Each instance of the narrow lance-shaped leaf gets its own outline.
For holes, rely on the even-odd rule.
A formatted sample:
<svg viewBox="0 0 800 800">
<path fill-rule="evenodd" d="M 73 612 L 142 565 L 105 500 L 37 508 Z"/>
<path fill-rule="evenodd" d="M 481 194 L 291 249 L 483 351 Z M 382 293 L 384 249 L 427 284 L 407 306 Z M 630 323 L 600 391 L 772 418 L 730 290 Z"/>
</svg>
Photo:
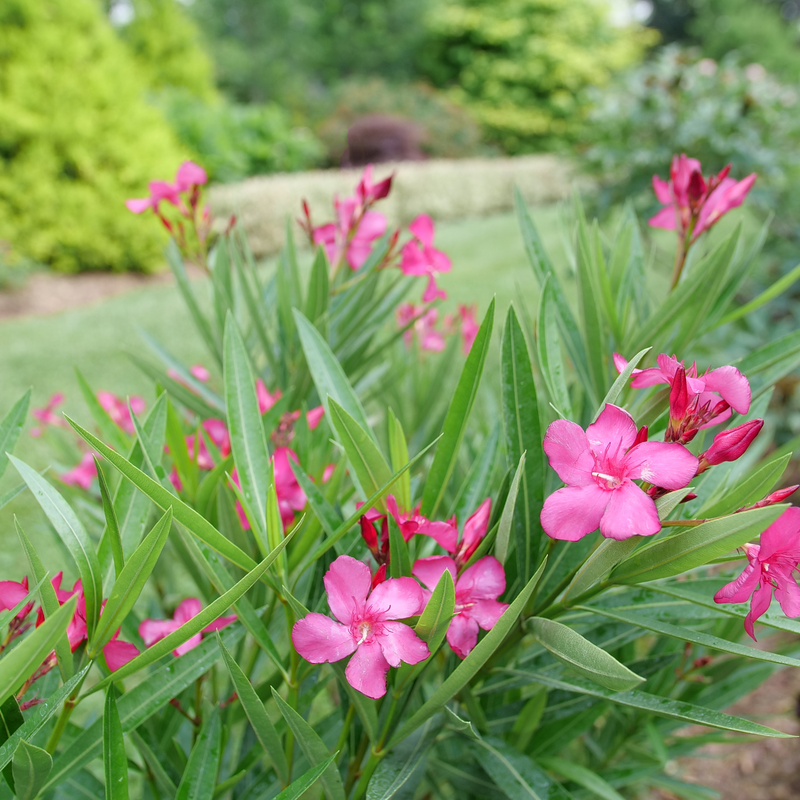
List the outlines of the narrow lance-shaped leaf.
<svg viewBox="0 0 800 800">
<path fill-rule="evenodd" d="M 253 522 L 254 533 L 259 539 L 262 552 L 268 552 L 266 541 L 266 510 L 267 478 L 269 470 L 269 457 L 255 387 L 255 380 L 245 346 L 235 322 L 229 313 L 225 326 L 224 352 L 225 356 L 224 367 L 225 398 L 232 450 L 243 494 L 255 515 Z"/>
<path fill-rule="evenodd" d="M 386 749 L 390 749 L 403 740 L 433 715 L 468 683 L 502 643 L 508 633 L 516 623 L 523 609 L 533 592 L 546 565 L 546 557 L 534 575 L 522 591 L 506 610 L 494 626 L 419 709 L 404 723 L 391 739 Z"/>
<path fill-rule="evenodd" d="M 607 404 L 615 404 L 621 393 L 628 383 L 634 370 L 642 358 L 652 349 L 648 347 L 642 350 L 635 355 L 616 379 L 601 403 L 595 417 L 595 421 Z"/>
<path fill-rule="evenodd" d="M 31 676 L 53 649 L 60 636 L 64 634 L 76 608 L 77 597 L 73 596 L 40 626 L 30 633 L 14 648 L 0 659 L 0 705 L 19 690 L 27 678 Z"/>
<path fill-rule="evenodd" d="M 390 578 L 411 577 L 411 564 L 408 545 L 404 539 L 400 528 L 392 515 L 390 513 L 387 520 L 389 533 L 390 556 L 389 565 Z"/>
<path fill-rule="evenodd" d="M 42 790 L 52 769 L 53 761 L 51 755 L 45 750 L 22 740 L 19 744 L 12 761 L 12 767 L 16 797 L 20 800 L 34 800 Z"/>
<path fill-rule="evenodd" d="M 279 710 L 284 718 L 288 727 L 292 732 L 310 764 L 317 766 L 326 760 L 330 755 L 328 749 L 319 736 L 307 722 L 292 708 L 287 704 L 273 688 L 272 693 Z M 323 773 L 320 780 L 328 800 L 345 800 L 344 787 L 338 770 L 332 763 Z"/>
<path fill-rule="evenodd" d="M 571 628 L 553 620 L 534 617 L 527 621 L 526 627 L 545 648 L 560 661 L 594 682 L 614 691 L 625 691 L 639 685 L 644 679 L 634 673 L 601 648 L 587 640 Z"/>
<path fill-rule="evenodd" d="M 18 440 L 28 413 L 30 402 L 31 391 L 29 388 L 25 393 L 12 407 L 0 423 L 0 477 L 2 477 L 8 463 L 7 454 L 12 452 Z"/>
<path fill-rule="evenodd" d="M 538 314 L 537 333 L 537 352 L 540 369 L 553 405 L 564 417 L 571 419 L 573 415 L 569 393 L 566 383 L 565 370 L 558 327 L 558 311 L 550 278 L 548 275 L 542 288 Z"/>
<path fill-rule="evenodd" d="M 401 424 L 392 410 L 388 408 L 387 417 L 391 466 L 393 472 L 400 470 L 409 460 L 408 448 L 405 435 Z M 404 473 L 400 480 L 396 484 L 394 493 L 401 508 L 411 510 L 411 494 L 410 473 Z"/>
<path fill-rule="evenodd" d="M 103 763 L 104 767 L 106 800 L 128 800 L 128 768 L 122 729 L 114 693 L 114 687 L 110 687 L 107 691 L 103 719 Z"/>
<path fill-rule="evenodd" d="M 514 513 L 517 554 L 517 572 L 523 582 L 527 581 L 537 560 L 543 537 L 540 518 L 544 497 L 544 459 L 537 394 L 525 339 L 513 308 L 510 306 L 505 324 L 501 350 L 501 374 L 503 417 L 507 455 L 510 467 L 517 463 L 522 477 Z"/>
<path fill-rule="evenodd" d="M 24 723 L 23 716 L 16 698 L 12 696 L 8 698 L 0 707 L 0 745 L 8 742 L 15 732 L 19 730 Z M 14 790 L 13 767 L 5 765 L 3 769 L 3 776 L 13 792 Z"/>
<path fill-rule="evenodd" d="M 557 773 L 581 786 L 601 800 L 626 800 L 608 782 L 591 770 L 569 760 L 556 757 L 543 757 L 538 759 L 538 763 L 545 768 Z"/>
<path fill-rule="evenodd" d="M 509 490 L 499 523 L 495 548 L 495 555 L 501 563 L 505 563 L 509 551 L 511 529 L 519 490 L 524 474 L 524 467 L 527 453 L 523 452 L 521 456 Z"/>
<path fill-rule="evenodd" d="M 455 465 L 480 382 L 489 348 L 494 319 L 495 299 L 493 298 L 468 355 L 445 419 L 442 439 L 437 447 L 433 462 L 426 481 L 423 496 L 421 512 L 426 517 L 434 517 L 442 501 Z"/>
<path fill-rule="evenodd" d="M 86 622 L 89 636 L 93 635 L 102 596 L 102 582 L 99 565 L 93 544 L 84 527 L 71 507 L 55 489 L 31 467 L 10 455 L 12 462 L 26 483 L 75 561 L 82 582 L 86 608 Z"/>
<path fill-rule="evenodd" d="M 15 527 L 29 566 L 32 581 L 39 586 L 39 593 L 40 601 L 45 617 L 49 618 L 59 609 L 59 603 L 55 590 L 41 561 L 35 549 L 15 517 Z M 74 670 L 73 656 L 66 631 L 56 642 L 55 648 L 60 670 L 63 678 L 66 682 L 73 676 Z"/>
<path fill-rule="evenodd" d="M 155 567 L 168 536 L 172 522 L 172 511 L 170 507 L 165 513 L 137 549 L 128 560 L 115 583 L 101 615 L 95 635 L 90 641 L 89 652 L 90 656 L 95 655 L 111 640 L 139 597 Z"/>
<path fill-rule="evenodd" d="M 221 637 L 217 636 L 217 641 L 235 689 L 237 696 L 258 740 L 264 749 L 282 785 L 288 784 L 290 778 L 288 766 L 281 743 L 281 739 L 254 688 L 242 670 L 222 643 Z"/>
<path fill-rule="evenodd" d="M 193 747 L 174 800 L 212 800 L 222 752 L 222 734 L 219 709 L 215 708 L 201 726 L 199 735 Z"/>
<path fill-rule="evenodd" d="M 497 422 L 484 441 L 481 451 L 474 460 L 457 496 L 451 511 L 447 516 L 456 516 L 457 520 L 465 520 L 480 504 L 489 492 L 489 488 L 495 468 L 500 438 L 500 423 Z"/>
<path fill-rule="evenodd" d="M 308 790 L 315 784 L 334 762 L 339 752 L 332 754 L 324 761 L 310 769 L 294 781 L 285 789 L 276 796 L 273 800 L 298 800 L 305 795 Z"/>
<path fill-rule="evenodd" d="M 119 576 L 124 566 L 124 554 L 118 519 L 114 508 L 113 499 L 110 493 L 104 473 L 98 459 L 94 456 L 94 462 L 97 474 L 101 495 L 103 510 L 106 522 L 106 532 L 114 561 L 115 575 Z"/>
</svg>

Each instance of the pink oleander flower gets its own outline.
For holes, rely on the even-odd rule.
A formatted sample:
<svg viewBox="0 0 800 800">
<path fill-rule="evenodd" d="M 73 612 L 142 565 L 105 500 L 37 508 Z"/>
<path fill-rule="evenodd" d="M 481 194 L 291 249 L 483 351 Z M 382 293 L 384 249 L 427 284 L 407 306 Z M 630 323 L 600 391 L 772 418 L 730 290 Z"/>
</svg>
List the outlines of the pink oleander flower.
<svg viewBox="0 0 800 800">
<path fill-rule="evenodd" d="M 190 374 L 197 380 L 204 383 L 210 381 L 210 373 L 207 368 L 200 364 L 190 366 Z"/>
<path fill-rule="evenodd" d="M 660 354 L 657 358 L 657 367 L 633 371 L 631 383 L 632 388 L 642 388 L 663 384 L 670 386 L 670 422 L 667 432 L 667 440 L 688 443 L 696 434 L 698 430 L 722 423 L 731 417 L 731 408 L 742 414 L 746 414 L 750 408 L 751 392 L 747 378 L 733 366 L 725 366 L 710 370 L 698 376 L 696 362 L 687 368 L 676 357 Z M 629 363 L 620 355 L 614 352 L 614 364 L 620 374 Z"/>
<path fill-rule="evenodd" d="M 463 353 L 468 356 L 480 327 L 477 321 L 477 305 L 468 305 L 460 304 L 458 307 L 458 312 L 461 319 L 461 334 L 463 342 Z"/>
<path fill-rule="evenodd" d="M 50 397 L 45 407 L 32 409 L 31 413 L 33 417 L 42 423 L 42 427 L 35 427 L 31 429 L 30 435 L 37 438 L 41 436 L 47 426 L 52 426 L 66 428 L 68 427 L 66 421 L 55 413 L 55 409 L 64 403 L 65 397 L 63 393 L 57 392 Z"/>
<path fill-rule="evenodd" d="M 436 273 L 445 273 L 450 271 L 452 267 L 451 261 L 447 255 L 433 247 L 434 233 L 434 223 L 428 215 L 423 214 L 414 219 L 409 225 L 409 230 L 414 238 L 403 246 L 401 253 L 401 259 L 400 268 L 403 274 L 413 276 L 427 276 L 428 282 L 422 298 L 423 303 L 429 303 L 438 298 L 445 299 L 448 295 L 437 286 L 435 278 Z"/>
<path fill-rule="evenodd" d="M 125 201 L 125 205 L 128 210 L 135 214 L 140 214 L 150 209 L 158 214 L 160 202 L 166 202 L 176 207 L 181 206 L 180 191 L 174 184 L 163 181 L 150 181 L 148 185 L 149 196 L 145 198 L 131 199 Z"/>
<path fill-rule="evenodd" d="M 110 392 L 100 390 L 96 393 L 98 401 L 114 423 L 127 434 L 132 435 L 136 432 L 131 415 L 131 409 L 138 417 L 145 409 L 145 402 L 142 397 L 133 395 L 129 399 L 130 409 L 127 402 Z"/>
<path fill-rule="evenodd" d="M 430 655 L 427 645 L 406 625 L 398 621 L 420 614 L 424 606 L 422 590 L 412 578 L 388 579 L 376 586 L 370 594 L 372 579 L 368 566 L 344 554 L 334 561 L 324 577 L 329 606 L 336 620 L 319 613 L 310 613 L 294 624 L 292 632 L 292 641 L 297 652 L 310 663 L 333 663 L 352 655 L 344 673 L 352 688 L 375 700 L 386 694 L 386 675 L 390 667 L 399 667 L 401 663 L 418 664 Z"/>
<path fill-rule="evenodd" d="M 300 486 L 290 466 L 290 459 L 299 464 L 299 459 L 296 453 L 288 447 L 277 447 L 271 459 L 273 466 L 275 481 L 275 486 L 281 518 L 284 528 L 288 529 L 293 523 L 295 519 L 295 513 L 304 509 L 307 501 L 306 495 Z M 236 510 L 244 530 L 250 530 L 250 523 L 240 503 L 237 499 Z M 235 469 L 231 476 L 236 484 L 240 485 L 237 472 Z"/>
<path fill-rule="evenodd" d="M 598 419 L 584 431 L 578 424 L 562 419 L 557 420 L 548 427 L 543 446 L 552 467 L 567 485 L 546 498 L 541 515 L 542 527 L 551 538 L 574 542 L 598 528 L 604 537 L 623 540 L 635 535 L 647 536 L 657 533 L 661 527 L 654 501 L 633 480 L 642 480 L 670 491 L 685 487 L 696 473 L 698 461 L 685 447 L 676 443 L 637 441 L 637 429 L 632 417 L 619 407 L 607 403 Z"/>
<path fill-rule="evenodd" d="M 503 567 L 494 556 L 486 556 L 478 560 L 458 577 L 456 562 L 447 556 L 434 556 L 417 560 L 411 572 L 430 591 L 424 591 L 425 603 L 429 601 L 431 594 L 445 570 L 449 571 L 455 584 L 456 595 L 454 616 L 448 628 L 446 636 L 451 649 L 463 660 L 477 644 L 479 627 L 486 631 L 491 630 L 508 607 L 506 603 L 499 602 L 497 598 L 505 591 L 506 581 Z"/>
<path fill-rule="evenodd" d="M 199 614 L 203 606 L 198 598 L 187 598 L 181 602 L 175 611 L 171 620 L 163 620 L 147 619 L 143 620 L 139 627 L 139 634 L 148 648 L 180 628 L 184 624 Z M 210 633 L 222 629 L 236 620 L 236 614 L 216 619 L 203 629 L 200 633 L 196 634 L 173 651 L 174 656 L 178 657 L 188 652 L 200 644 L 202 640 L 202 633 Z"/>
<path fill-rule="evenodd" d="M 202 167 L 191 161 L 187 160 L 181 164 L 176 174 L 175 186 L 178 192 L 185 192 L 190 191 L 197 186 L 205 185 L 208 180 L 207 173 Z"/>
<path fill-rule="evenodd" d="M 743 547 L 749 563 L 737 579 L 721 588 L 714 596 L 715 603 L 744 603 L 750 597 L 750 609 L 745 619 L 744 626 L 749 636 L 755 640 L 754 623 L 768 610 L 771 603 L 773 592 L 786 616 L 794 618 L 800 615 L 800 589 L 792 573 L 797 569 L 800 562 L 800 508 L 791 507 L 766 529 L 760 537 L 760 545 L 747 544 Z"/>
<path fill-rule="evenodd" d="M 753 173 L 740 181 L 729 178 L 730 164 L 715 176 L 703 179 L 700 161 L 683 155 L 673 157 L 669 182 L 653 175 L 653 186 L 657 199 L 666 206 L 648 221 L 650 226 L 670 230 L 676 230 L 687 247 L 703 233 L 708 230 L 725 214 L 742 203 L 758 177 Z"/>
<path fill-rule="evenodd" d="M 698 474 L 703 472 L 711 466 L 736 460 L 744 454 L 761 430 L 764 424 L 764 419 L 757 419 L 742 424 L 734 428 L 723 431 L 716 435 L 710 448 L 699 456 Z"/>
<path fill-rule="evenodd" d="M 256 393 L 259 406 L 259 412 L 263 415 L 269 411 L 282 397 L 281 389 L 277 389 L 274 393 L 270 393 L 262 379 L 258 378 L 256 381 Z"/>
<path fill-rule="evenodd" d="M 78 465 L 71 470 L 58 476 L 63 483 L 69 486 L 78 486 L 87 491 L 90 489 L 93 481 L 97 476 L 97 471 L 92 451 L 83 454 L 82 458 Z"/>
<path fill-rule="evenodd" d="M 399 305 L 396 311 L 397 324 L 401 329 L 414 320 L 414 324 L 403 333 L 403 339 L 406 347 L 410 347 L 416 335 L 421 350 L 431 352 L 441 352 L 445 347 L 445 338 L 443 333 L 436 329 L 439 315 L 437 309 L 431 308 L 426 311 L 425 307 L 408 303 Z"/>
<path fill-rule="evenodd" d="M 377 183 L 373 183 L 372 178 L 373 168 L 373 164 L 368 164 L 365 168 L 361 179 L 356 189 L 356 198 L 361 205 L 366 208 L 378 200 L 385 198 L 390 192 L 394 173 Z"/>
<path fill-rule="evenodd" d="M 312 244 L 323 246 L 330 263 L 336 268 L 344 258 L 354 272 L 359 270 L 367 260 L 372 250 L 373 242 L 384 235 L 387 229 L 386 218 L 378 212 L 364 210 L 355 197 L 348 197 L 342 200 L 334 198 L 336 221 L 312 229 Z"/>
<path fill-rule="evenodd" d="M 5 610 L 11 610 L 14 608 L 27 597 L 29 590 L 29 586 L 27 576 L 24 576 L 21 582 L 11 581 L 0 581 L 0 611 Z M 21 609 L 16 616 L 15 621 L 20 622 L 26 618 L 33 609 L 34 603 L 30 602 Z"/>
</svg>

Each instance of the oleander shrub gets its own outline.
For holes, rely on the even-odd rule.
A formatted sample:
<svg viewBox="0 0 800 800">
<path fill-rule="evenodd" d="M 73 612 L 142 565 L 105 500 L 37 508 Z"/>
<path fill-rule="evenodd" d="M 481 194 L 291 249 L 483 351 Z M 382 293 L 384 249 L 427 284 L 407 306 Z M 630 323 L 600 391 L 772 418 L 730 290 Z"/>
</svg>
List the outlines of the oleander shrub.
<svg viewBox="0 0 800 800">
<path fill-rule="evenodd" d="M 9 241 L 16 252 L 61 271 L 102 270 L 152 270 L 161 263 L 162 235 L 157 229 L 142 230 L 124 209 L 124 202 L 148 177 L 172 172 L 180 159 L 181 149 L 160 113 L 145 103 L 146 80 L 137 72 L 135 62 L 92 0 L 8 0 L 0 6 L 0 60 L 3 66 L 0 76 L 0 239 Z"/>
</svg>

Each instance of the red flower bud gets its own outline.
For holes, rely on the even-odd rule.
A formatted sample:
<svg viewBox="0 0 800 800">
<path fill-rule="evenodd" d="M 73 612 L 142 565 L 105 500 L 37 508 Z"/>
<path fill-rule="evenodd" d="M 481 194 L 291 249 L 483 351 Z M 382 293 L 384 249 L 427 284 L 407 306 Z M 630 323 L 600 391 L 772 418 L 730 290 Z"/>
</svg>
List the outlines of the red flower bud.
<svg viewBox="0 0 800 800">
<path fill-rule="evenodd" d="M 373 589 L 381 583 L 383 583 L 386 579 L 387 569 L 387 565 L 388 564 L 384 563 L 377 569 L 372 579 L 371 585 Z"/>
<path fill-rule="evenodd" d="M 737 460 L 744 454 L 763 426 L 764 419 L 756 419 L 720 433 L 715 437 L 711 447 L 699 457 L 700 465 L 698 469 L 698 473 L 705 471 L 709 466 Z"/>
<path fill-rule="evenodd" d="M 782 502 L 786 499 L 798 489 L 800 485 L 794 485 L 775 491 L 762 500 L 748 506 L 738 509 L 737 512 L 761 508 Z"/>
<path fill-rule="evenodd" d="M 642 426 L 637 433 L 636 437 L 632 446 L 633 448 L 637 445 L 648 441 L 648 426 Z"/>
<path fill-rule="evenodd" d="M 690 401 L 687 385 L 685 369 L 680 365 L 676 370 L 671 386 L 669 402 L 671 420 L 681 420 L 685 417 Z"/>
</svg>

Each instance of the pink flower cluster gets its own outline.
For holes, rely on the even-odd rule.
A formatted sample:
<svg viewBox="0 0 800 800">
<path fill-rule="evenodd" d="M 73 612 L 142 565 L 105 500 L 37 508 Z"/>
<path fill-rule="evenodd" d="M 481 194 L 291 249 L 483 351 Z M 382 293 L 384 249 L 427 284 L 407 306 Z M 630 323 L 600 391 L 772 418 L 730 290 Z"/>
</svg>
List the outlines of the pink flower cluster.
<svg viewBox="0 0 800 800">
<path fill-rule="evenodd" d="M 401 663 L 416 664 L 430 655 L 426 644 L 420 640 L 409 626 L 398 621 L 421 614 L 443 573 L 448 570 L 454 580 L 456 597 L 454 615 L 446 634 L 449 645 L 459 658 L 465 658 L 477 644 L 479 629 L 491 630 L 508 606 L 497 599 L 506 589 L 504 568 L 494 556 L 485 556 L 464 568 L 486 534 L 492 502 L 488 498 L 466 522 L 461 538 L 455 517 L 445 522 L 431 521 L 420 515 L 419 508 L 406 512 L 400 510 L 394 497 L 387 498 L 388 511 L 395 520 L 406 543 L 416 535 L 430 536 L 450 554 L 416 559 L 411 572 L 423 586 L 409 577 L 385 579 L 389 559 L 388 517 L 371 510 L 361 518 L 362 535 L 379 568 L 373 577 L 366 565 L 348 556 L 340 556 L 332 565 L 324 579 L 329 605 L 335 620 L 318 613 L 310 613 L 294 625 L 292 639 L 297 652 L 311 663 L 335 662 L 353 654 L 345 672 L 348 681 L 357 690 L 372 698 L 385 695 L 387 671 Z"/>
<path fill-rule="evenodd" d="M 199 614 L 203 606 L 198 598 L 187 598 L 180 603 L 176 609 L 171 620 L 153 619 L 145 619 L 139 626 L 138 633 L 148 648 L 177 630 L 184 624 Z M 211 633 L 223 629 L 236 620 L 236 614 L 217 618 L 199 632 L 173 651 L 174 656 L 178 657 L 190 651 L 200 644 L 203 633 Z"/>
<path fill-rule="evenodd" d="M 665 207 L 649 220 L 650 226 L 670 230 L 677 230 L 680 240 L 686 249 L 715 224 L 725 213 L 741 205 L 757 178 L 755 172 L 739 182 L 729 177 L 730 164 L 717 174 L 704 179 L 700 162 L 683 154 L 673 157 L 669 182 L 653 175 L 653 186 L 656 197 Z"/>
<path fill-rule="evenodd" d="M 479 325 L 476 318 L 477 306 L 460 304 L 456 315 L 445 314 L 441 328 L 438 327 L 439 315 L 438 309 L 409 303 L 399 305 L 396 311 L 397 327 L 406 329 L 403 333 L 403 339 L 406 347 L 411 348 L 415 338 L 421 351 L 440 352 L 445 348 L 446 336 L 459 333 L 462 340 L 462 351 L 465 355 L 469 353 L 479 330 Z"/>
</svg>

